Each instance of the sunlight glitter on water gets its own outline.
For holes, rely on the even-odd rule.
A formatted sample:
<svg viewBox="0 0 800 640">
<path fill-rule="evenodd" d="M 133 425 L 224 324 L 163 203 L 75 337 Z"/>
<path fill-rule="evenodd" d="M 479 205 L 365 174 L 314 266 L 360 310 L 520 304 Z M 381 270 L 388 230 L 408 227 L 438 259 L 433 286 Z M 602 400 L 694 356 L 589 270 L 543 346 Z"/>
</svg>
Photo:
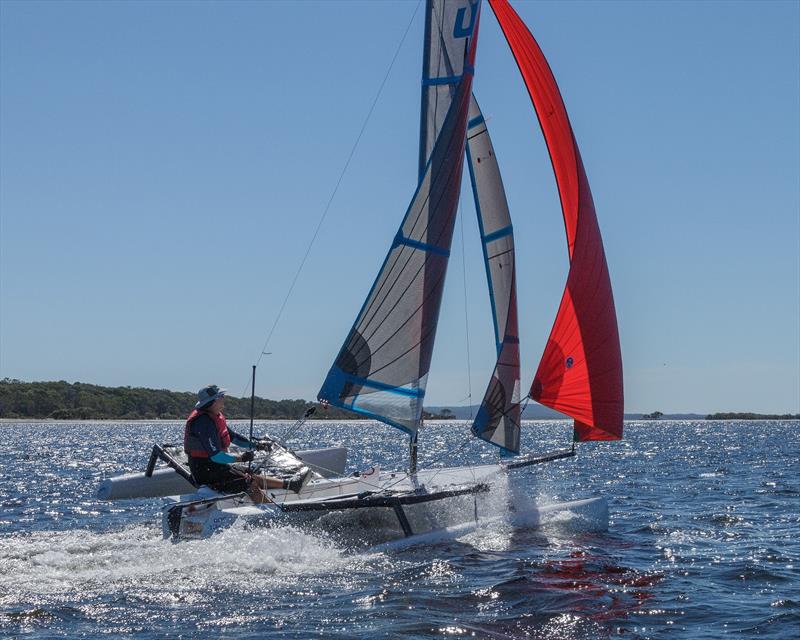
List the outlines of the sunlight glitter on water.
<svg viewBox="0 0 800 640">
<path fill-rule="evenodd" d="M 717 424 L 667 421 L 628 426 L 624 442 L 580 445 L 578 458 L 519 473 L 508 487 L 497 487 L 485 510 L 498 518 L 459 537 L 399 551 L 360 551 L 349 528 L 327 534 L 323 528 L 283 526 L 272 529 L 234 528 L 208 540 L 176 545 L 161 539 L 158 502 L 98 503 L 93 491 L 104 476 L 144 468 L 150 443 L 174 440 L 178 423 L 2 425 L 8 446 L 0 451 L 0 633 L 33 638 L 133 636 L 148 639 L 183 636 L 213 639 L 224 633 L 246 638 L 510 637 L 595 639 L 620 634 L 635 638 L 715 638 L 728 632 L 784 640 L 800 625 L 800 515 L 795 507 L 800 496 L 798 423 Z M 369 423 L 313 423 L 298 433 L 298 441 L 324 446 L 348 441 L 351 468 L 403 466 L 405 452 L 393 430 Z M 609 500 L 607 533 L 567 513 L 537 528 L 518 517 L 528 505 L 601 495 Z M 566 423 L 533 423 L 526 425 L 525 443 L 541 452 L 565 446 Z M 422 440 L 454 449 L 469 428 L 458 423 L 426 427 Z M 478 462 L 497 459 L 493 449 L 476 446 L 447 463 Z M 472 503 L 448 507 L 454 519 L 472 511 Z M 422 449 L 422 464 L 437 456 L 429 449 Z M 514 515 L 506 512 L 509 499 L 517 506 Z"/>
</svg>

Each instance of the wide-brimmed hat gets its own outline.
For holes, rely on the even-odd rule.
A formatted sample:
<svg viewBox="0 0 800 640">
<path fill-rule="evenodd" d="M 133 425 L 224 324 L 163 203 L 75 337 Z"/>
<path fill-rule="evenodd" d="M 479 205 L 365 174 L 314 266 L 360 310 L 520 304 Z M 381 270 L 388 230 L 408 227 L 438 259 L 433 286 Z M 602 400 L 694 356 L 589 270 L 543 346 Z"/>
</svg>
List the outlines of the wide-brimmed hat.
<svg viewBox="0 0 800 640">
<path fill-rule="evenodd" d="M 220 388 L 216 385 L 208 385 L 199 390 L 197 394 L 198 398 L 195 408 L 201 408 L 211 403 L 220 397 L 224 396 L 228 390 Z"/>
</svg>

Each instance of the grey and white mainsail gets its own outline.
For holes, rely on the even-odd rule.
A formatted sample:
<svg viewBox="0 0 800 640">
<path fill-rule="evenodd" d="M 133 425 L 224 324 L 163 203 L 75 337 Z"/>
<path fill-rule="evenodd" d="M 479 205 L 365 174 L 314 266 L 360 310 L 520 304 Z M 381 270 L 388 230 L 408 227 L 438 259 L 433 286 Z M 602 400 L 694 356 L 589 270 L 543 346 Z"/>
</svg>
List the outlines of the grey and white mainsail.
<svg viewBox="0 0 800 640">
<path fill-rule="evenodd" d="M 468 41 L 478 19 L 479 0 L 428 0 L 426 4 L 425 38 L 424 42 L 419 157 L 419 173 L 421 178 L 438 138 L 455 93 L 466 67 L 473 73 L 472 62 L 466 62 L 466 49 Z"/>
<path fill-rule="evenodd" d="M 466 12 L 455 14 L 463 19 L 454 24 L 448 38 L 460 42 L 462 60 L 460 77 L 455 83 L 449 104 L 422 172 L 418 187 L 376 280 L 319 393 L 319 399 L 354 412 L 375 418 L 413 434 L 419 428 L 425 390 L 434 342 L 461 185 L 477 32 L 479 2 L 465 3 Z M 458 46 L 448 46 L 448 55 L 455 55 Z"/>
<path fill-rule="evenodd" d="M 520 428 L 520 363 L 516 292 L 513 230 L 503 183 L 486 123 L 477 102 L 473 96 L 470 105 L 466 152 L 476 207 L 489 288 L 497 351 L 497 361 L 481 405 L 472 427 L 474 435 L 513 453 L 519 452 Z"/>
</svg>

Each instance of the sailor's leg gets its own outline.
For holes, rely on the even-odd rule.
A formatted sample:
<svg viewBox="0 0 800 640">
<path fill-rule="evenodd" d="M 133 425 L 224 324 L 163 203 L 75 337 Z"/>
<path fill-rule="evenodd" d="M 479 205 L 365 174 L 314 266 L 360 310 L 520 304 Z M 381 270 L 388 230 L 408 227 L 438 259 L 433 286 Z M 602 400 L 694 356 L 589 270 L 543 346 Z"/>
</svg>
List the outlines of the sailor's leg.
<svg viewBox="0 0 800 640">
<path fill-rule="evenodd" d="M 262 504 L 270 501 L 265 494 L 265 493 L 259 486 L 256 482 L 251 482 L 248 488 L 247 492 L 249 496 L 254 504 Z"/>
<path fill-rule="evenodd" d="M 260 475 L 251 475 L 252 483 L 260 488 L 264 490 L 269 489 L 280 489 L 284 488 L 284 481 L 280 479 L 268 476 Z"/>
<path fill-rule="evenodd" d="M 264 490 L 269 489 L 284 489 L 292 491 L 296 493 L 300 492 L 307 484 L 311 478 L 312 474 L 311 470 L 304 466 L 302 469 L 290 478 L 285 480 L 268 476 L 253 476 L 253 481 L 259 483 L 259 487 Z"/>
</svg>

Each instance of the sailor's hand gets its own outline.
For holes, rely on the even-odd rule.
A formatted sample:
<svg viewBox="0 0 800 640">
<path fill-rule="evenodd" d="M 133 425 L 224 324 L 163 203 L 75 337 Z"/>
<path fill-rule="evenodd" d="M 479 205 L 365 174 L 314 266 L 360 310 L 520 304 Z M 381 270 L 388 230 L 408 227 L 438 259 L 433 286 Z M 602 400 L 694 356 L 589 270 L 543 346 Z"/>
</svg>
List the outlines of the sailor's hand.
<svg viewBox="0 0 800 640">
<path fill-rule="evenodd" d="M 253 460 L 255 456 L 254 455 L 253 451 L 247 451 L 242 454 L 241 455 L 239 459 L 242 462 L 249 462 Z"/>
</svg>

